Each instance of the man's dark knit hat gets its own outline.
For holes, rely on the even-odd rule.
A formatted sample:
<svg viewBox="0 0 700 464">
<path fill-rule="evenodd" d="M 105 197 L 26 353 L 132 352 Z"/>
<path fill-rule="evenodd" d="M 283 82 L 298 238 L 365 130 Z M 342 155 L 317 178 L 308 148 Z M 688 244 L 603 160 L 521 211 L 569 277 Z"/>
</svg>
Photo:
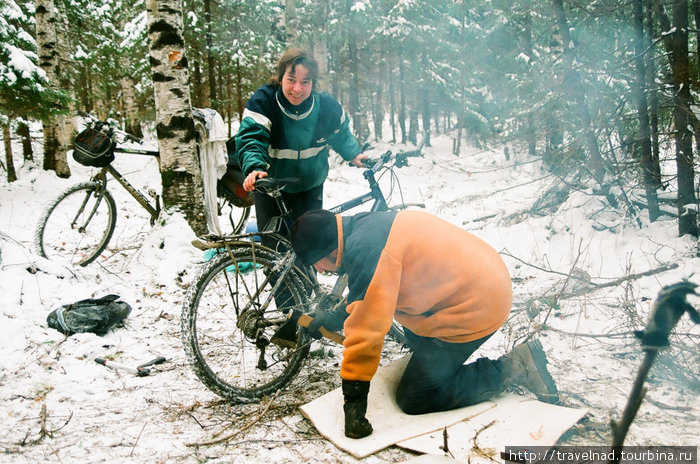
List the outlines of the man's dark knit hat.
<svg viewBox="0 0 700 464">
<path fill-rule="evenodd" d="M 327 256 L 338 247 L 338 235 L 336 215 L 326 210 L 313 210 L 303 214 L 296 220 L 292 226 L 290 239 L 293 249 L 297 255 L 305 265 L 312 265 Z"/>
</svg>

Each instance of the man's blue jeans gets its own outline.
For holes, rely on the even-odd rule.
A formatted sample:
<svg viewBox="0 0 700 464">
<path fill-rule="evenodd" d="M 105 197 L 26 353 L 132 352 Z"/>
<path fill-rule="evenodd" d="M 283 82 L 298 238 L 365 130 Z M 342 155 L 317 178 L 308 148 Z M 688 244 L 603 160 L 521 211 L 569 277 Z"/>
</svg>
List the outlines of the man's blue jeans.
<svg viewBox="0 0 700 464">
<path fill-rule="evenodd" d="M 411 358 L 399 383 L 396 395 L 399 407 L 407 414 L 421 414 L 449 410 L 471 405 L 488 400 L 503 391 L 502 361 L 480 358 L 464 366 L 464 363 L 491 335 L 467 343 L 449 343 L 433 338 L 421 337 L 405 329 L 409 344 L 413 353 Z"/>
</svg>

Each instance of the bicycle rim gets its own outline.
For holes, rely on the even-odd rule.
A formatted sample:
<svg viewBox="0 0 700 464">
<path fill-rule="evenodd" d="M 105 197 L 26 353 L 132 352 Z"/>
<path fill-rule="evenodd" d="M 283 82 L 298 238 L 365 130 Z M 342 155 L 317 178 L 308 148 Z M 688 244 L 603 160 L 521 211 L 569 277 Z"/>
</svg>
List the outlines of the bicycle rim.
<svg viewBox="0 0 700 464">
<path fill-rule="evenodd" d="M 204 266 L 189 291 L 184 303 L 181 324 L 181 334 L 186 355 L 198 378 L 213 392 L 232 402 L 249 402 L 270 394 L 288 385 L 300 370 L 309 350 L 308 336 L 299 327 L 293 326 L 289 346 L 276 343 L 272 336 L 286 319 L 287 312 L 292 309 L 303 309 L 307 301 L 307 294 L 301 281 L 293 268 L 284 277 L 272 268 L 280 263 L 281 255 L 259 246 L 244 245 L 230 248 L 238 268 L 227 251 L 222 251 Z M 277 290 L 273 296 L 273 284 Z"/>
<path fill-rule="evenodd" d="M 249 217 L 251 213 L 251 207 L 237 207 L 228 201 L 224 201 L 220 209 L 222 218 L 221 223 L 223 235 L 235 235 L 243 232 L 248 222 Z"/>
<path fill-rule="evenodd" d="M 35 243 L 38 254 L 51 260 L 67 264 L 84 266 L 95 260 L 107 245 L 114 231 L 116 220 L 116 208 L 114 200 L 107 190 L 100 192 L 98 183 L 89 182 L 75 185 L 59 195 L 45 210 L 38 224 L 35 236 Z"/>
</svg>

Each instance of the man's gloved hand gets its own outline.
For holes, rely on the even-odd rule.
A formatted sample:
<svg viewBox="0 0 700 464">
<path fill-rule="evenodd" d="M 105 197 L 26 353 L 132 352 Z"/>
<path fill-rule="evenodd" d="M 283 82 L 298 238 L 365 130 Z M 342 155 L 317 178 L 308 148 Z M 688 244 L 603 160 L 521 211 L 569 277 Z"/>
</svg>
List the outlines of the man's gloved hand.
<svg viewBox="0 0 700 464">
<path fill-rule="evenodd" d="M 315 339 L 319 339 L 323 337 L 319 331 L 321 327 L 333 332 L 336 332 L 343 328 L 344 322 L 348 315 L 343 309 L 330 312 L 323 312 L 315 316 L 309 324 L 307 330 L 310 336 Z"/>
<path fill-rule="evenodd" d="M 362 438 L 368 436 L 373 432 L 373 428 L 365 416 L 367 407 L 367 399 L 370 382 L 366 381 L 356 381 L 342 380 L 342 389 L 345 401 L 344 403 L 345 423 L 345 435 L 350 438 Z"/>
</svg>

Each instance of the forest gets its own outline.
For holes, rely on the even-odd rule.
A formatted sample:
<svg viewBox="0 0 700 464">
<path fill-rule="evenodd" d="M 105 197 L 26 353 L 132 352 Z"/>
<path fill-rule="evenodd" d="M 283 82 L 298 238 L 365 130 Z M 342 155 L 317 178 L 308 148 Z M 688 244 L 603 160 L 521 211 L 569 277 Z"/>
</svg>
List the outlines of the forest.
<svg viewBox="0 0 700 464">
<path fill-rule="evenodd" d="M 589 189 L 638 223 L 668 214 L 677 218 L 678 234 L 698 237 L 698 185 L 696 177 L 700 124 L 694 111 L 699 84 L 700 2 L 677 0 L 550 0 L 542 3 L 529 0 L 356 0 L 90 0 L 3 0 L 0 21 L 0 114 L 5 150 L 2 168 L 9 183 L 17 178 L 16 160 L 34 163 L 29 131 L 32 121 L 42 121 L 43 168 L 65 178 L 71 175 L 65 159 L 75 134 L 74 115 L 78 109 L 109 119 L 137 137 L 160 122 L 159 108 L 214 108 L 222 115 L 232 136 L 249 95 L 272 74 L 277 58 L 288 45 L 311 49 L 323 72 L 320 87 L 338 98 L 351 118 L 353 130 L 359 139 L 415 142 L 420 134 L 449 134 L 457 157 L 463 144 L 525 151 L 542 159 L 568 189 Z M 194 146 L 181 143 L 170 161 L 166 138 L 158 133 L 164 172 L 181 162 L 178 157 L 196 157 Z M 164 101 L 158 89 L 165 79 L 182 85 L 182 102 Z M 192 195 L 169 195 L 164 183 L 165 207 L 188 200 Z M 23 149 L 13 154 L 12 140 Z M 170 24 L 166 35 L 161 24 Z"/>
<path fill-rule="evenodd" d="M 479 355 L 496 358 L 531 337 L 541 341 L 564 406 L 587 414 L 551 444 L 607 446 L 619 439 L 627 404 L 639 407 L 624 444 L 685 446 L 697 442 L 700 336 L 697 321 L 683 315 L 644 383 L 634 378 L 652 359 L 638 337 L 668 285 L 697 286 L 700 261 L 698 238 L 700 122 L 695 111 L 700 88 L 700 0 L 200 0 L 0 0 L 0 121 L 3 143 L 0 161 L 0 371 L 0 449 L 6 462 L 252 463 L 385 464 L 417 457 L 412 449 L 392 445 L 360 461 L 341 451 L 299 412 L 302 406 L 342 387 L 338 370 L 344 347 L 326 340 L 316 341 L 300 373 L 290 385 L 261 400 L 240 405 L 223 399 L 199 379 L 183 346 L 183 315 L 211 256 L 192 245 L 203 238 L 196 208 L 203 208 L 197 147 L 192 131 L 192 108 L 214 108 L 223 118 L 229 137 L 236 133 L 248 97 L 271 77 L 280 56 L 290 45 L 310 50 L 321 67 L 320 88 L 340 100 L 357 138 L 375 151 L 409 151 L 427 137 L 422 155 L 383 180 L 388 204 L 407 201 L 484 239 L 503 257 L 511 274 L 514 299 L 510 317 Z M 99 169 L 82 165 L 71 157 L 73 140 L 86 121 L 77 112 L 87 112 L 134 135 L 157 141 L 160 157 L 118 156 L 113 163 L 137 188 L 162 200 L 165 208 L 152 217 L 125 189 L 112 188 L 119 217 L 108 247 L 88 266 L 68 266 L 40 257 L 33 231 L 62 193 L 86 183 Z M 48 326 L 47 315 L 54 307 L 115 293 L 134 308 L 123 324 L 101 337 L 91 332 L 66 336 Z M 496 462 L 502 444 L 488 439 L 492 422 L 482 424 L 470 435 L 442 432 L 439 455 L 464 448 L 473 462 Z M 336 205 L 367 192 L 364 172 L 332 156 L 323 205 Z M 144 377 L 94 362 L 97 357 L 132 367 L 161 356 L 168 359 Z M 382 358 L 383 367 L 407 354 L 404 346 L 388 340 Z M 520 423 L 523 433 L 535 439 L 543 428 Z M 643 387 L 643 400 L 629 393 Z M 528 398 L 529 392 L 516 388 L 512 393 Z"/>
</svg>

